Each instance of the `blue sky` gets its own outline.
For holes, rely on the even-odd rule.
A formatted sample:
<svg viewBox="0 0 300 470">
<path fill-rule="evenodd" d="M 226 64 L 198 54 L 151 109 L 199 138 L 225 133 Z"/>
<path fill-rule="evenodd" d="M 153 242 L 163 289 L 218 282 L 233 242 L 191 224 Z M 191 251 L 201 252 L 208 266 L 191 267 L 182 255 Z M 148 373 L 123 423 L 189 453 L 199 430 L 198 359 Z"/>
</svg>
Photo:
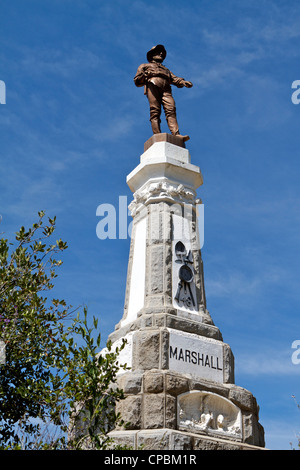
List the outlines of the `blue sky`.
<svg viewBox="0 0 300 470">
<path fill-rule="evenodd" d="M 126 184 L 126 177 L 139 162 L 144 143 L 151 135 L 147 102 L 142 89 L 134 87 L 133 78 L 139 64 L 145 62 L 146 52 L 159 42 L 167 48 L 166 64 L 175 74 L 193 82 L 193 89 L 174 89 L 180 130 L 191 135 L 187 144 L 193 163 L 200 166 L 205 181 L 198 193 L 205 206 L 205 240 L 202 252 L 204 261 L 207 304 L 211 316 L 235 354 L 237 384 L 251 391 L 256 397 L 260 406 L 260 420 L 265 429 L 267 448 L 288 450 L 300 431 L 300 414 L 292 397 L 300 398 L 300 364 L 292 364 L 292 341 L 300 340 L 299 301 L 300 286 L 299 277 L 300 245 L 299 138 L 300 106 L 292 103 L 292 82 L 299 79 L 300 5 L 298 1 L 242 0 L 133 1 L 123 0 L 0 0 L 0 79 L 6 83 L 6 105 L 0 105 L 0 150 L 1 164 L 0 197 L 1 231 L 9 238 L 22 225 L 29 226 L 36 220 L 37 212 L 43 209 L 49 217 L 57 216 L 57 236 L 69 244 L 54 292 L 73 305 L 87 304 L 91 316 L 98 315 L 104 342 L 122 316 L 130 239 L 100 240 L 96 235 L 96 208 L 104 202 L 118 207 L 119 196 L 126 196 L 131 202 L 131 193 Z M 162 131 L 167 129 L 163 118 Z"/>
</svg>

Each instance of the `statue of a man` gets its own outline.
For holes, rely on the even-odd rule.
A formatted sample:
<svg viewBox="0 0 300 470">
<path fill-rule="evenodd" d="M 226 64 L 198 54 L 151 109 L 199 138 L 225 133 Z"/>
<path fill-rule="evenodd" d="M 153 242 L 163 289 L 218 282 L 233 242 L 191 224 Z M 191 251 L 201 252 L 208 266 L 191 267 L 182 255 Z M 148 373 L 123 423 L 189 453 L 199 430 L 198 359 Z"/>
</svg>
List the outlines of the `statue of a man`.
<svg viewBox="0 0 300 470">
<path fill-rule="evenodd" d="M 150 50 L 147 54 L 148 63 L 140 65 L 134 78 L 134 82 L 137 87 L 144 86 L 144 92 L 149 100 L 150 110 L 150 118 L 153 134 L 161 133 L 160 124 L 161 107 L 163 107 L 165 114 L 168 126 L 172 134 L 181 137 L 184 141 L 189 139 L 189 136 L 180 136 L 176 114 L 176 108 L 174 99 L 172 95 L 171 83 L 179 88 L 185 87 L 189 88 L 193 86 L 191 82 L 176 76 L 162 64 L 166 56 L 166 51 L 164 45 L 157 45 Z"/>
</svg>

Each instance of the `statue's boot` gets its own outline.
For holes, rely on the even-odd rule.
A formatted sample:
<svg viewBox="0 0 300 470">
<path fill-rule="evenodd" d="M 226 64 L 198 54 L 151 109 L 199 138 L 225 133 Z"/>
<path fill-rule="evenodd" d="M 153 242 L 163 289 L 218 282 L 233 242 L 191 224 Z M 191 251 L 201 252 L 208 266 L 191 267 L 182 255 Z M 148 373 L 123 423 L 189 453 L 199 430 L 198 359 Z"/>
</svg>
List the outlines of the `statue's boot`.
<svg viewBox="0 0 300 470">
<path fill-rule="evenodd" d="M 170 115 L 166 115 L 167 123 L 172 135 L 179 135 L 179 129 L 177 120 L 176 115 L 172 115 L 174 114 Z"/>
<path fill-rule="evenodd" d="M 189 140 L 191 138 L 187 135 L 176 134 L 176 137 L 178 137 L 182 139 L 183 141 L 184 142 Z"/>
<path fill-rule="evenodd" d="M 188 135 L 182 135 L 180 134 L 177 120 L 176 115 L 171 115 L 167 117 L 167 120 L 168 126 L 172 134 L 182 139 L 183 141 L 184 142 L 190 139 Z"/>
</svg>

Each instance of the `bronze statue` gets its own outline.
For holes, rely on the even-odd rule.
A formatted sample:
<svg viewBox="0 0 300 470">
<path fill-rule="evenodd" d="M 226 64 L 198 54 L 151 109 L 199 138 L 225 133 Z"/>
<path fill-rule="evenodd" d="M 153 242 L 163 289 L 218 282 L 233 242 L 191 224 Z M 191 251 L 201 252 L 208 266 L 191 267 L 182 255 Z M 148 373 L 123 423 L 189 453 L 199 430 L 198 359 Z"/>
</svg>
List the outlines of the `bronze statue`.
<svg viewBox="0 0 300 470">
<path fill-rule="evenodd" d="M 185 141 L 189 139 L 189 136 L 180 136 L 176 114 L 176 108 L 174 99 L 172 95 L 171 83 L 179 88 L 185 87 L 189 88 L 193 86 L 191 82 L 176 76 L 162 64 L 166 56 L 166 51 L 164 45 L 157 45 L 150 50 L 147 54 L 148 64 L 141 64 L 138 68 L 134 81 L 135 85 L 138 87 L 144 86 L 144 94 L 146 94 L 150 105 L 150 118 L 153 134 L 161 133 L 160 124 L 161 107 L 163 107 L 165 114 L 168 126 L 172 134 L 181 137 Z"/>
</svg>

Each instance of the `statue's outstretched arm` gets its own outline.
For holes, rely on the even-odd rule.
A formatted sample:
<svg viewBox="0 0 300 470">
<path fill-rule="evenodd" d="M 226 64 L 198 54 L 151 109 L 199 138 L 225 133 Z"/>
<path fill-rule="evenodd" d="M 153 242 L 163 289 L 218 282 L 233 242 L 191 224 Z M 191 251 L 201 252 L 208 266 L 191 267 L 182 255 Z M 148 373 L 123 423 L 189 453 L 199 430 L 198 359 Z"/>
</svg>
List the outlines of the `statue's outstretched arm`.
<svg viewBox="0 0 300 470">
<path fill-rule="evenodd" d="M 187 81 L 183 78 L 178 77 L 171 72 L 170 71 L 171 75 L 171 83 L 178 87 L 179 88 L 185 87 L 190 88 L 193 86 L 192 82 L 188 81 Z"/>
</svg>

